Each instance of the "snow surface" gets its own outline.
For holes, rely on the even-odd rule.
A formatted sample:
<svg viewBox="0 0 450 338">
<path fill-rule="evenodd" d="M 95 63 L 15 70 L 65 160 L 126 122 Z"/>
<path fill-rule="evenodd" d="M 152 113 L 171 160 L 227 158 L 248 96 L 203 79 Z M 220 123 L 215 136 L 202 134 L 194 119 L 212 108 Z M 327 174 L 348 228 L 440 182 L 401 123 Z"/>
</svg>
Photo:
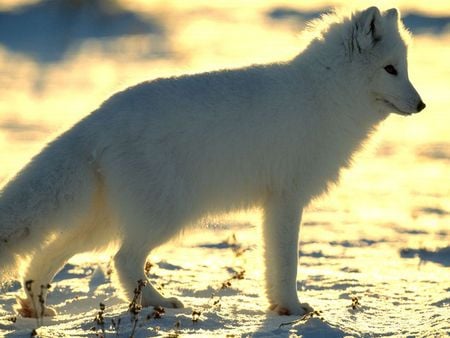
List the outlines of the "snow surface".
<svg viewBox="0 0 450 338">
<path fill-rule="evenodd" d="M 376 337 L 391 336 L 414 337 L 445 337 L 450 335 L 450 180 L 449 83 L 450 35 L 448 28 L 449 7 L 444 4 L 430 8 L 422 2 L 398 1 L 405 13 L 412 8 L 423 11 L 410 16 L 412 31 L 418 33 L 410 53 L 411 78 L 427 104 L 426 111 L 411 118 L 390 117 L 330 195 L 314 203 L 305 214 L 302 226 L 298 290 L 301 300 L 312 305 L 318 312 L 306 318 L 276 316 L 268 311 L 264 297 L 258 211 L 208 220 L 184 236 L 150 254 L 149 277 L 165 294 L 181 298 L 187 308 L 179 310 L 168 309 L 156 316 L 153 308 L 141 309 L 133 337 L 165 336 L 195 337 Z M 136 82 L 159 77 L 289 58 L 302 48 L 303 41 L 296 36 L 307 20 L 327 8 L 292 1 L 239 2 L 181 1 L 150 2 L 142 1 L 123 1 L 110 12 L 102 1 L 59 1 L 38 2 L 13 13 L 6 11 L 0 14 L 0 27 L 7 27 L 11 34 L 0 33 L 0 182 L 4 182 L 50 139 L 94 109 L 110 94 Z M 58 311 L 57 317 L 38 320 L 18 317 L 13 308 L 21 288 L 15 280 L 0 290 L 0 337 L 30 337 L 34 329 L 42 337 L 129 337 L 133 332 L 133 322 L 126 302 L 119 298 L 110 264 L 110 253 L 79 255 L 71 259 L 53 281 L 48 303 Z M 46 32 L 26 25 L 39 19 L 48 23 Z M 64 12 L 64 5 L 79 5 L 75 11 Z M 100 303 L 104 304 L 103 321 L 99 320 Z M 116 23 L 98 24 L 116 17 Z"/>
</svg>

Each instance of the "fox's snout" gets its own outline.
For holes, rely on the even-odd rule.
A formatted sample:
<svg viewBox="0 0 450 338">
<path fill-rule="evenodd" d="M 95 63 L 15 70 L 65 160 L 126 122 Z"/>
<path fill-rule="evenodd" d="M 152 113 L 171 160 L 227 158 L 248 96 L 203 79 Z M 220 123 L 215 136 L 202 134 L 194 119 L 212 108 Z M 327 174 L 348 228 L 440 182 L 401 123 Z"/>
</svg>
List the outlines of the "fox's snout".
<svg viewBox="0 0 450 338">
<path fill-rule="evenodd" d="M 421 100 L 420 100 L 417 106 L 417 112 L 419 112 L 423 110 L 426 106 L 426 104 Z"/>
</svg>

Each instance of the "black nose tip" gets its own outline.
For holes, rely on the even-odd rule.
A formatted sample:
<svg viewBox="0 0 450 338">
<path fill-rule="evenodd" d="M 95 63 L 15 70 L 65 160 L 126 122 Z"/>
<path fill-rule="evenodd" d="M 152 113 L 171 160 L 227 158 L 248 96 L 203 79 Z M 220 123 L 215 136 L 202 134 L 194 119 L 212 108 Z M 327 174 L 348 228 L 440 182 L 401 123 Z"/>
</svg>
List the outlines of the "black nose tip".
<svg viewBox="0 0 450 338">
<path fill-rule="evenodd" d="M 422 101 L 420 101 L 417 106 L 417 111 L 419 112 L 423 110 L 426 106 L 424 102 Z"/>
</svg>

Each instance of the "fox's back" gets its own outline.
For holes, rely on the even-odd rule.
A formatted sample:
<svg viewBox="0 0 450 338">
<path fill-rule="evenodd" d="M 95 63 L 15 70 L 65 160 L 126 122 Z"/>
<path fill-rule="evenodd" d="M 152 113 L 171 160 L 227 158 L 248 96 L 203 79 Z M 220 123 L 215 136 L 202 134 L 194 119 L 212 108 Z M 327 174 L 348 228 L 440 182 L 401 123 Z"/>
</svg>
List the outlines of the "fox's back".
<svg viewBox="0 0 450 338">
<path fill-rule="evenodd" d="M 292 171 L 293 157 L 290 153 L 296 136 L 292 135 L 296 127 L 283 116 L 293 110 L 291 93 L 284 73 L 266 66 L 230 71 L 224 71 L 144 82 L 115 95 L 108 100 L 80 126 L 79 130 L 95 141 L 93 156 L 101 173 L 118 185 L 117 191 L 133 188 L 145 195 L 159 196 L 162 204 L 165 196 L 175 195 L 188 200 L 199 200 L 204 208 L 231 203 L 237 207 L 254 203 L 271 184 L 285 184 L 286 174 L 279 171 Z M 288 137 L 291 147 L 282 147 Z M 272 66 L 282 71 L 282 65 Z"/>
</svg>

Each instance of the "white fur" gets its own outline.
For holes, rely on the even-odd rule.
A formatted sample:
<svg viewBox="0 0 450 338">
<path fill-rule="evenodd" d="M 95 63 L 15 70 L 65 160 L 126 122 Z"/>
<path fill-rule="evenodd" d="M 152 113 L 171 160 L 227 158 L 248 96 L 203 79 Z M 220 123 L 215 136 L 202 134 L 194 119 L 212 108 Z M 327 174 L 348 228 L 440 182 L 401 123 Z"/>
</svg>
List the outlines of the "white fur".
<svg viewBox="0 0 450 338">
<path fill-rule="evenodd" d="M 170 239 L 186 225 L 193 223 L 205 216 L 254 206 L 263 208 L 267 295 L 272 308 L 281 314 L 301 314 L 312 309 L 298 300 L 296 286 L 299 226 L 303 207 L 337 181 L 340 169 L 348 165 L 352 155 L 375 127 L 393 111 L 404 114 L 417 113 L 420 98 L 407 78 L 405 33 L 395 9 L 383 13 L 373 7 L 348 16 L 329 15 L 316 22 L 316 36 L 302 53 L 288 62 L 165 79 L 142 83 L 112 96 L 101 107 L 49 145 L 2 190 L 0 203 L 0 265 L 5 273 L 16 268 L 15 257 L 31 256 L 31 262 L 22 277 L 24 281 L 32 279 L 35 294 L 39 293 L 38 286 L 47 284 L 67 260 L 76 253 L 97 249 L 115 241 L 119 248 L 114 259 L 118 277 L 125 292 L 131 298 L 137 280 L 145 278 L 143 267 L 149 251 Z M 150 284 L 143 292 L 143 305 L 183 306 L 177 299 L 163 297 Z M 399 72 L 397 76 L 388 74 L 383 67 L 393 64 Z"/>
</svg>

